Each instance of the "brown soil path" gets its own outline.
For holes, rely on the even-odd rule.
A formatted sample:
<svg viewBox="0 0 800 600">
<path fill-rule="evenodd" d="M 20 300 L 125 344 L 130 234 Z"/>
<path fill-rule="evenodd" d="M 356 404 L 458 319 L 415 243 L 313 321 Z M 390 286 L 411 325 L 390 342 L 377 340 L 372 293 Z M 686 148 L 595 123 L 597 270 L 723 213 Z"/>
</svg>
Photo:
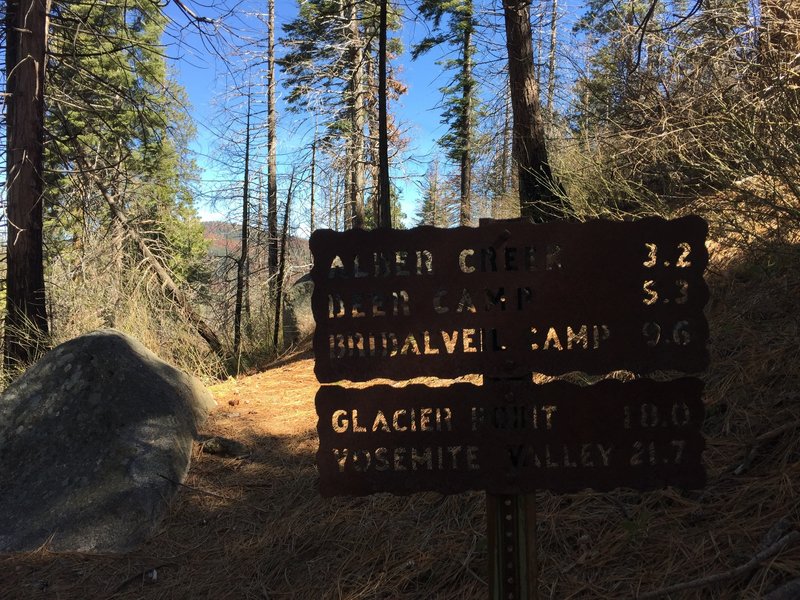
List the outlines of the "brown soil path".
<svg viewBox="0 0 800 600">
<path fill-rule="evenodd" d="M 0 558 L 0 599 L 51 598 L 79 600 L 93 598 L 164 599 L 259 599 L 418 598 L 485 598 L 484 570 L 482 496 L 477 494 L 445 498 L 434 493 L 405 498 L 378 496 L 368 498 L 323 500 L 316 491 L 315 455 L 317 447 L 314 396 L 318 387 L 311 357 L 305 353 L 258 374 L 220 383 L 211 388 L 219 405 L 201 433 L 207 436 L 223 436 L 247 445 L 249 456 L 236 458 L 207 454 L 199 443 L 195 448 L 190 473 L 158 535 L 138 551 L 125 557 L 58 555 L 43 551 L 24 556 Z"/>
</svg>

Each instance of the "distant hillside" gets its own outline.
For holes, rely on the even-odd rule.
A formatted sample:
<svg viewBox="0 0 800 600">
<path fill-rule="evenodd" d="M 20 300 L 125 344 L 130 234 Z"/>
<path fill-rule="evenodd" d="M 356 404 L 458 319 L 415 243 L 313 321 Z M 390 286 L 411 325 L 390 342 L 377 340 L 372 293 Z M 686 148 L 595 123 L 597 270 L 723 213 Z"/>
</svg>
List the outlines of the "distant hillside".
<svg viewBox="0 0 800 600">
<path fill-rule="evenodd" d="M 237 256 L 240 250 L 241 225 L 220 221 L 204 221 L 202 224 L 204 228 L 204 237 L 210 242 L 209 253 L 212 257 Z M 289 236 L 289 250 L 290 264 L 303 264 L 310 263 L 311 259 L 307 239 L 295 236 Z M 258 231 L 252 227 L 250 241 L 251 245 L 255 244 Z M 262 232 L 262 239 L 266 241 L 266 233 Z"/>
</svg>

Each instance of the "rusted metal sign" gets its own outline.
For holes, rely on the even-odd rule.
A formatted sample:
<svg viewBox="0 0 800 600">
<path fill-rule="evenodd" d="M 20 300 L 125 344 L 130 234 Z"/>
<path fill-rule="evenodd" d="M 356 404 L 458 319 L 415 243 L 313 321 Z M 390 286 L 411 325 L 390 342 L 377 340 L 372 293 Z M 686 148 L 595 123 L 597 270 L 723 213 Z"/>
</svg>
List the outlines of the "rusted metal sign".
<svg viewBox="0 0 800 600">
<path fill-rule="evenodd" d="M 645 490 L 671 485 L 693 488 L 704 486 L 705 472 L 700 461 L 704 443 L 700 430 L 704 415 L 701 380 L 685 378 L 667 382 L 640 380 L 625 383 L 608 380 L 584 388 L 561 381 L 535 386 L 529 381 L 489 381 L 482 387 L 463 383 L 437 388 L 415 385 L 399 388 L 383 385 L 362 389 L 322 386 L 316 397 L 320 445 L 317 457 L 322 495 L 364 495 L 376 492 L 407 493 L 425 491 L 448 493 L 477 490 L 508 494 L 545 489 L 564 493 L 590 487 L 600 491 L 622 486 Z"/>
<path fill-rule="evenodd" d="M 321 382 L 364 381 L 380 376 L 398 380 L 421 375 L 453 377 L 471 372 L 506 378 L 532 372 L 558 374 L 576 370 L 599 374 L 620 368 L 642 373 L 658 370 L 700 371 L 707 365 L 707 324 L 702 312 L 709 295 L 702 276 L 708 259 L 705 243 L 707 224 L 697 216 L 670 220 L 650 218 L 632 222 L 595 221 L 584 223 L 556 222 L 536 225 L 521 220 L 488 222 L 477 228 L 390 230 L 315 231 L 309 243 L 314 257 L 312 309 L 316 323 L 314 342 L 316 375 Z"/>
</svg>

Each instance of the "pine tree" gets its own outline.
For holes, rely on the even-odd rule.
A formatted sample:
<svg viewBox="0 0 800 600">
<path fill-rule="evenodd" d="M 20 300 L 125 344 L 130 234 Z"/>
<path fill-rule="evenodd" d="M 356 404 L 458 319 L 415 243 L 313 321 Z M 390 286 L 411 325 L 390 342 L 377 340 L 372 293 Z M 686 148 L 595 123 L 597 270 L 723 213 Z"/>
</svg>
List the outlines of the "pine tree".
<svg viewBox="0 0 800 600">
<path fill-rule="evenodd" d="M 43 176 L 44 165 L 45 61 L 47 41 L 47 2 L 43 0 L 12 0 L 5 8 L 5 32 L 6 54 L 4 79 L 8 96 L 6 130 L 7 245 L 6 308 L 4 338 L 4 363 L 7 368 L 31 362 L 48 332 L 43 261 L 43 206 L 45 195 Z"/>
<path fill-rule="evenodd" d="M 512 153 L 517 167 L 520 213 L 538 222 L 551 220 L 563 216 L 565 211 L 558 183 L 553 175 L 549 161 L 537 79 L 534 71 L 530 11 L 530 0 L 503 0 L 510 94 L 512 102 L 513 122 L 513 146 Z"/>
<path fill-rule="evenodd" d="M 284 36 L 281 41 L 287 50 L 278 62 L 284 72 L 289 93 L 287 99 L 294 110 L 327 116 L 325 129 L 318 137 L 337 159 L 333 164 L 343 169 L 346 204 L 345 227 L 374 225 L 377 178 L 378 144 L 377 47 L 378 34 L 380 29 L 380 3 L 374 0 L 346 3 L 329 0 L 310 0 L 301 4 L 298 17 L 284 26 Z M 391 65 L 388 66 L 390 97 L 403 92 L 404 88 L 391 75 Z M 390 143 L 395 149 L 402 143 L 391 121 L 391 116 L 387 115 Z M 387 27 L 392 30 L 399 26 L 398 12 L 390 5 Z M 387 48 L 390 55 L 399 53 L 399 43 L 389 38 Z M 367 209 L 367 193 L 371 186 L 373 197 Z"/>
<path fill-rule="evenodd" d="M 85 269 L 84 240 L 106 245 L 107 253 L 101 258 L 109 263 L 109 283 L 119 298 L 132 276 L 143 282 L 152 276 L 171 303 L 217 354 L 222 354 L 222 344 L 192 304 L 184 284 L 204 280 L 206 243 L 194 207 L 190 185 L 196 174 L 187 149 L 194 129 L 186 114 L 186 96 L 168 69 L 161 41 L 167 21 L 159 6 L 146 0 L 117 0 L 101 3 L 70 0 L 54 4 L 51 16 L 52 37 L 48 67 L 47 130 L 50 137 L 46 155 L 48 202 L 46 209 L 47 260 L 71 261 L 79 270 Z M 106 324 L 113 327 L 119 302 L 112 301 L 101 308 Z"/>
<path fill-rule="evenodd" d="M 49 213 L 51 226 L 63 232 L 52 235 L 51 253 L 68 251 L 65 241 L 82 236 L 88 222 L 100 231 L 111 218 L 110 209 L 97 191 L 98 183 L 115 196 L 122 207 L 162 255 L 179 280 L 199 275 L 199 259 L 204 252 L 189 185 L 196 167 L 188 157 L 188 146 L 194 130 L 185 113 L 186 97 L 168 70 L 160 40 L 167 21 L 157 6 L 145 1 L 103 3 L 63 2 L 55 7 L 52 30 L 47 129 L 52 138 L 46 158 L 49 172 L 48 188 L 53 190 Z"/>
<path fill-rule="evenodd" d="M 449 158 L 460 165 L 460 209 L 459 224 L 464 225 L 470 224 L 472 211 L 471 200 L 473 158 L 475 134 L 475 116 L 478 102 L 476 81 L 473 74 L 473 57 L 475 50 L 473 39 L 476 25 L 472 0 L 424 0 L 420 5 L 420 14 L 433 21 L 435 34 L 424 39 L 413 48 L 412 57 L 416 58 L 436 46 L 445 43 L 456 48 L 457 58 L 444 61 L 444 67 L 456 73 L 452 82 L 441 90 L 445 97 L 442 121 L 449 126 L 449 132 L 438 142 L 447 152 Z M 443 27 L 442 20 L 447 20 L 447 29 Z"/>
<path fill-rule="evenodd" d="M 457 223 L 460 213 L 460 204 L 459 199 L 452 191 L 451 187 L 441 171 L 440 163 L 438 158 L 434 158 L 429 165 L 422 183 L 422 200 L 417 217 L 417 225 L 429 225 L 439 227 L 449 227 Z"/>
</svg>

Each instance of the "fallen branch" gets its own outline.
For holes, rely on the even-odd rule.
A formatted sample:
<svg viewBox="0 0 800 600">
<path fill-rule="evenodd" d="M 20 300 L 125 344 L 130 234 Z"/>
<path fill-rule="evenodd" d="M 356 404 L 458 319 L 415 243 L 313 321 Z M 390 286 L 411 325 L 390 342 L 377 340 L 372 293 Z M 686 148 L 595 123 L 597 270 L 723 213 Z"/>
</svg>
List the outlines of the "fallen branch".
<svg viewBox="0 0 800 600">
<path fill-rule="evenodd" d="M 800 531 L 794 531 L 779 539 L 778 541 L 757 553 L 746 563 L 727 571 L 666 587 L 637 596 L 638 600 L 644 600 L 656 598 L 686 590 L 713 584 L 745 574 L 758 567 L 761 562 L 776 555 L 786 547 L 800 539 Z"/>
<path fill-rule="evenodd" d="M 163 266 L 158 258 L 151 250 L 148 243 L 130 223 L 129 219 L 123 208 L 119 205 L 115 198 L 100 181 L 95 181 L 97 186 L 110 209 L 113 217 L 136 242 L 144 261 L 153 269 L 162 285 L 162 289 L 166 289 L 202 338 L 206 341 L 211 350 L 223 359 L 226 358 L 221 341 L 214 331 L 197 313 L 192 307 L 188 299 L 172 278 L 168 270 Z"/>
<path fill-rule="evenodd" d="M 798 428 L 800 421 L 795 421 L 786 423 L 773 430 L 758 436 L 755 440 L 743 462 L 734 469 L 734 474 L 738 476 L 748 470 L 759 452 L 761 445 L 774 439 L 786 432 Z"/>
</svg>

